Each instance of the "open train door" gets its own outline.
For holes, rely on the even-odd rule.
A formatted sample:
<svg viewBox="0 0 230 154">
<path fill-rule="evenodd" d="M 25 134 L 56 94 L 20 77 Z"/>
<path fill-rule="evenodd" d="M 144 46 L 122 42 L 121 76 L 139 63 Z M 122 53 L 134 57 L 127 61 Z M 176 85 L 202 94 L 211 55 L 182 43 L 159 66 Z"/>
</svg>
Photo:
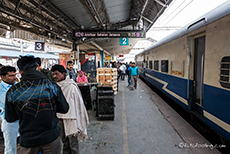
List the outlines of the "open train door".
<svg viewBox="0 0 230 154">
<path fill-rule="evenodd" d="M 192 106 L 191 110 L 198 114 L 200 114 L 200 116 L 203 116 L 203 90 L 204 72 L 205 54 L 205 35 L 200 35 L 196 37 L 195 36 L 193 41 L 194 43 L 194 64 L 193 69 L 194 67 L 193 90 L 193 99 Z"/>
</svg>

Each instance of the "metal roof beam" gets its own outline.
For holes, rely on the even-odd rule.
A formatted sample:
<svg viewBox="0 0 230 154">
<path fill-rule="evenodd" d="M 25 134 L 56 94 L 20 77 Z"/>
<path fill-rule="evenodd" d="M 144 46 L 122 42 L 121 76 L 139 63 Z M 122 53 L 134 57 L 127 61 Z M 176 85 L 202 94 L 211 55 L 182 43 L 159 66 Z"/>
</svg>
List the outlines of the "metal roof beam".
<svg viewBox="0 0 230 154">
<path fill-rule="evenodd" d="M 91 0 L 86 0 L 88 3 L 90 7 L 91 8 L 94 15 L 94 17 L 96 20 L 96 22 L 101 24 L 101 27 L 103 27 L 103 22 L 99 14 L 96 9 L 94 4 L 93 4 Z"/>
<path fill-rule="evenodd" d="M 151 20 L 143 16 L 140 17 L 151 23 L 153 23 Z"/>
<path fill-rule="evenodd" d="M 39 10 L 46 12 L 47 14 L 60 22 L 64 23 L 63 24 L 71 29 L 75 29 L 73 28 L 77 27 L 79 28 L 79 26 L 63 13 L 56 8 L 51 2 L 45 0 L 43 3 L 43 0 L 39 1 L 39 2 L 36 0 L 29 0 L 31 4 L 35 5 L 35 6 L 39 7 L 40 4 L 42 4 Z"/>
<path fill-rule="evenodd" d="M 89 11 L 91 15 L 99 26 L 100 24 L 101 19 L 100 22 L 99 20 L 93 9 L 92 5 L 91 7 L 91 2 L 90 4 L 88 0 L 84 1 L 86 0 L 79 0 L 85 7 L 86 5 L 86 7 Z"/>
<path fill-rule="evenodd" d="M 130 13 L 130 24 L 131 22 L 133 26 L 133 30 L 135 27 L 139 27 L 137 25 L 141 19 L 141 17 L 143 14 L 147 6 L 147 4 L 149 0 L 132 0 L 131 8 Z"/>
<path fill-rule="evenodd" d="M 109 23 L 109 19 L 107 11 L 103 0 L 80 0 L 80 1 L 83 5 L 87 7 L 87 8 L 90 12 L 91 16 L 95 19 L 96 23 L 102 28 L 104 28 L 108 25 L 106 24 Z"/>
<path fill-rule="evenodd" d="M 97 12 L 101 19 L 103 24 L 102 25 L 103 28 L 106 28 L 107 24 L 110 23 L 110 22 L 107 10 L 105 5 L 104 0 L 91 0 L 95 6 Z"/>
<path fill-rule="evenodd" d="M 156 2 L 162 6 L 165 7 L 166 7 L 168 6 L 159 0 L 155 0 L 155 2 Z M 166 1 L 166 3 L 167 3 L 167 2 Z"/>
<path fill-rule="evenodd" d="M 78 25 L 71 19 L 61 11 L 57 8 L 50 2 L 46 0 L 44 4 L 42 6 L 43 8 L 56 16 L 58 16 L 54 14 L 54 11 L 61 17 L 63 18 L 58 18 L 63 22 L 70 27 L 72 27 L 74 30 L 75 26 L 76 28 L 80 28 L 80 26 Z M 51 11 L 48 7 L 49 6 L 53 9 Z M 47 4 L 48 6 L 44 6 Z"/>
<path fill-rule="evenodd" d="M 31 22 L 33 22 L 35 17 L 37 14 L 39 10 L 42 10 L 40 9 L 42 4 L 44 0 L 41 0 L 39 3 L 37 8 L 32 18 Z"/>
<path fill-rule="evenodd" d="M 96 43 L 94 42 L 89 42 L 92 44 L 96 47 L 101 51 L 104 51 L 106 54 L 111 55 L 108 51 L 105 50 Z"/>
<path fill-rule="evenodd" d="M 71 33 L 64 34 L 69 36 L 64 36 L 63 32 L 67 30 L 65 29 L 73 29 L 67 25 L 60 20 L 58 20 L 54 17 L 49 14 L 43 10 L 36 10 L 40 8 L 36 5 L 39 5 L 35 3 L 31 3 L 28 1 L 22 1 L 19 8 L 16 7 L 20 5 L 19 4 L 18 1 L 13 0 L 10 2 L 6 2 L 2 5 L 0 6 L 0 10 L 4 13 L 9 16 L 8 19 L 9 23 L 7 23 L 11 26 L 12 24 L 10 23 L 14 23 L 13 27 L 17 27 L 25 30 L 23 26 L 29 25 L 34 26 L 29 28 L 27 26 L 27 31 L 35 32 L 37 34 L 43 35 L 47 35 L 44 31 L 48 32 L 58 36 L 61 38 L 67 39 L 71 41 L 72 39 L 72 30 L 69 32 Z M 39 29 L 43 30 L 43 31 L 39 31 Z M 17 11 L 14 10 L 18 9 L 17 10 Z M 26 24 L 26 25 L 23 24 L 27 23 Z M 15 12 L 16 14 L 13 13 Z"/>
<path fill-rule="evenodd" d="M 137 23 L 138 24 L 143 17 L 143 15 L 145 11 L 146 7 L 148 4 L 149 0 L 146 0 L 142 8 L 142 10 L 139 16 L 139 19 Z M 150 22 L 149 19 L 146 21 Z M 146 18 L 144 17 L 144 19 L 148 19 Z"/>
<path fill-rule="evenodd" d="M 164 11 L 166 8 L 167 7 L 162 7 L 160 11 L 159 10 L 157 14 L 152 21 L 152 23 L 148 25 L 147 29 L 145 30 L 148 31 L 155 22 L 160 16 Z M 173 0 L 167 0 L 165 5 L 171 4 L 169 3 Z"/>
<path fill-rule="evenodd" d="M 142 8 L 141 15 L 139 16 L 142 16 L 144 12 L 149 1 L 150 0 L 146 0 L 145 3 Z"/>
<path fill-rule="evenodd" d="M 173 0 L 132 0 L 131 10 L 130 17 L 130 22 L 133 26 L 133 28 L 138 28 L 139 25 L 144 27 L 139 27 L 139 29 L 143 29 L 142 28 L 147 31 L 148 31 L 151 26 L 153 25 L 156 20 L 164 11 L 171 2 Z M 140 20 L 143 19 L 143 22 L 140 23 Z"/>
<path fill-rule="evenodd" d="M 14 14 L 16 14 L 19 8 L 20 4 L 20 0 L 19 0 L 14 12 Z"/>
</svg>

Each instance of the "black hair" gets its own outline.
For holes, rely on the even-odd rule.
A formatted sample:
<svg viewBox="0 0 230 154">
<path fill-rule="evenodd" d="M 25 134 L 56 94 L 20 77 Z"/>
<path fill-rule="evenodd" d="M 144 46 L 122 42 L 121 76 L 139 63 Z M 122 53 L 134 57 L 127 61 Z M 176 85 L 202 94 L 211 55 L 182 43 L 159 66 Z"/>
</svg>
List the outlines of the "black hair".
<svg viewBox="0 0 230 154">
<path fill-rule="evenodd" d="M 67 66 L 69 64 L 73 64 L 73 62 L 71 61 L 67 61 Z"/>
<path fill-rule="evenodd" d="M 41 66 L 41 59 L 38 57 L 34 58 L 36 59 L 38 65 Z"/>
<path fill-rule="evenodd" d="M 4 66 L 1 64 L 0 62 L 0 66 Z"/>
<path fill-rule="evenodd" d="M 0 75 L 6 76 L 8 73 L 9 72 L 16 72 L 16 71 L 15 67 L 9 66 L 3 66 L 0 70 Z"/>
<path fill-rule="evenodd" d="M 66 71 L 66 70 L 63 65 L 54 64 L 56 65 L 52 66 L 51 70 L 52 72 L 57 71 L 61 72 L 62 74 L 67 72 Z"/>
<path fill-rule="evenodd" d="M 36 58 L 35 60 L 34 56 L 23 56 L 22 58 L 21 56 L 17 62 L 17 65 L 19 69 L 23 71 L 30 70 L 36 70 L 37 66 L 38 66 L 37 63 Z"/>
</svg>

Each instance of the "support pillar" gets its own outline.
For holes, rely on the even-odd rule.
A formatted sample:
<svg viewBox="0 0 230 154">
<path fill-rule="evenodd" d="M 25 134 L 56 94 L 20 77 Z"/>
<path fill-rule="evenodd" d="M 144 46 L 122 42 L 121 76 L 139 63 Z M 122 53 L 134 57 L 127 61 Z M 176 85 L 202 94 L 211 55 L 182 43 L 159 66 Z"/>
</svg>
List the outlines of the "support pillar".
<svg viewBox="0 0 230 154">
<path fill-rule="evenodd" d="M 79 58 L 79 51 L 80 53 L 79 45 L 77 45 L 77 55 L 78 59 L 77 60 L 78 70 L 81 70 L 81 64 Z"/>
<path fill-rule="evenodd" d="M 74 62 L 74 69 L 76 70 L 80 70 L 81 68 L 81 66 L 79 62 L 79 45 L 75 43 L 73 43 L 72 46 L 72 51 L 71 51 L 73 54 L 74 55 L 72 59 Z"/>
<path fill-rule="evenodd" d="M 104 51 L 100 51 L 101 59 L 101 68 L 104 67 Z"/>
<path fill-rule="evenodd" d="M 21 56 L 24 56 L 23 45 L 22 44 L 22 40 L 20 40 L 20 46 Z"/>
</svg>

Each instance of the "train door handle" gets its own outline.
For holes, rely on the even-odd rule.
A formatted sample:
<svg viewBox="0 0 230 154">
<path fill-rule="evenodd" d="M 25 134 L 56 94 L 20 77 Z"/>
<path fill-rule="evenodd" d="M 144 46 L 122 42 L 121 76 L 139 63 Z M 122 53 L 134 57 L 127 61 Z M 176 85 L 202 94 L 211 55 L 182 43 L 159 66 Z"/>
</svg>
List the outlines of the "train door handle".
<svg viewBox="0 0 230 154">
<path fill-rule="evenodd" d="M 194 80 L 193 82 L 193 87 L 197 86 L 196 85 L 196 82 Z"/>
</svg>

